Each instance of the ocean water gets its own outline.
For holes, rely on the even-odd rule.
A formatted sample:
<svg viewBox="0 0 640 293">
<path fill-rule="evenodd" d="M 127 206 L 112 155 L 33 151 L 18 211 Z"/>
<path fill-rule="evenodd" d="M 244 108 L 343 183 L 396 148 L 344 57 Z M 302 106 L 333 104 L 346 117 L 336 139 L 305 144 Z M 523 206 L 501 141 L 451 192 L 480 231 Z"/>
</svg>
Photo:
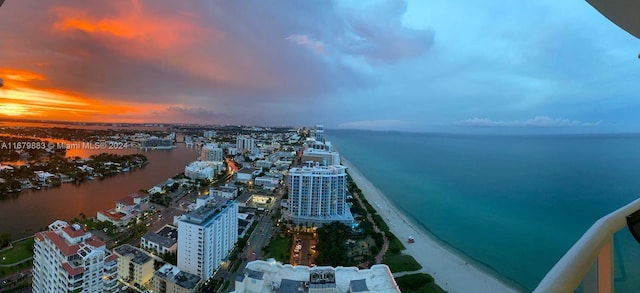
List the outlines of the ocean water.
<svg viewBox="0 0 640 293">
<path fill-rule="evenodd" d="M 414 133 L 343 130 L 328 130 L 327 136 L 342 154 L 414 221 L 442 241 L 502 278 L 518 283 L 527 291 L 533 290 L 546 273 L 597 219 L 640 197 L 640 135 L 592 135 L 514 136 L 424 134 Z M 640 288 L 640 245 L 634 242 L 626 228 L 614 236 L 616 292 L 637 292 Z"/>
</svg>

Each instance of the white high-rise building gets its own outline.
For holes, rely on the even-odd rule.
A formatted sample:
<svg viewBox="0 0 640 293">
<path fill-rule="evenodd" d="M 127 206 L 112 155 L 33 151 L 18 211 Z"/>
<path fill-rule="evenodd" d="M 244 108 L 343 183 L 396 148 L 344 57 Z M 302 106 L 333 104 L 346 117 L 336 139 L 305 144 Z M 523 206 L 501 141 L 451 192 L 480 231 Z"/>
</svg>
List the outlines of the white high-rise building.
<svg viewBox="0 0 640 293">
<path fill-rule="evenodd" d="M 325 137 L 324 132 L 324 126 L 322 125 L 316 125 L 314 130 L 315 138 L 316 140 L 321 142 L 324 141 Z"/>
<path fill-rule="evenodd" d="M 209 279 L 221 263 L 223 259 L 227 257 L 238 240 L 238 204 L 234 201 L 226 201 L 215 205 L 206 205 L 182 216 L 178 222 L 178 268 L 183 271 L 199 276 L 203 279 Z"/>
<path fill-rule="evenodd" d="M 289 217 L 296 223 L 320 225 L 336 221 L 348 224 L 353 223 L 353 217 L 346 202 L 346 195 L 347 191 L 346 182 L 346 167 L 340 165 L 322 166 L 318 163 L 308 162 L 302 167 L 290 168 L 287 181 L 289 186 Z"/>
<path fill-rule="evenodd" d="M 221 148 L 219 148 L 217 144 L 210 143 L 203 146 L 201 150 L 201 155 L 200 160 L 203 161 L 223 161 L 223 152 Z"/>
<path fill-rule="evenodd" d="M 255 141 L 253 138 L 245 136 L 238 136 L 236 140 L 236 146 L 239 151 L 251 151 L 254 149 L 255 145 Z"/>
<path fill-rule="evenodd" d="M 203 134 L 204 138 L 215 138 L 217 135 L 216 131 L 212 130 L 207 130 L 206 132 L 205 130 Z"/>
<path fill-rule="evenodd" d="M 70 225 L 63 221 L 57 221 L 49 225 L 49 231 L 35 233 L 33 280 L 32 288 L 34 293 L 81 292 L 91 293 L 96 292 L 116 292 L 118 285 L 118 257 L 107 250 L 105 243 L 83 230 L 79 224 Z"/>
</svg>

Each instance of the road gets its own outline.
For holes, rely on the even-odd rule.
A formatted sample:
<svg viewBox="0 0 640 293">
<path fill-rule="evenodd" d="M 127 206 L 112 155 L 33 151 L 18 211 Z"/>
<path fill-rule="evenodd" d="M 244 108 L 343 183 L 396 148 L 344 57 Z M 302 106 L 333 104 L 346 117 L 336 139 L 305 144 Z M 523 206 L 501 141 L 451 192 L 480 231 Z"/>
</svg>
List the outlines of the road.
<svg viewBox="0 0 640 293">
<path fill-rule="evenodd" d="M 266 210 L 264 214 L 256 217 L 257 225 L 248 239 L 247 244 L 239 257 L 242 261 L 235 273 L 229 272 L 230 267 L 223 266 L 214 274 L 213 279 L 223 279 L 230 280 L 231 284 L 226 291 L 231 292 L 234 288 L 233 282 L 236 280 L 237 276 L 243 274 L 247 262 L 257 259 L 266 259 L 266 255 L 264 253 L 264 247 L 268 245 L 272 237 L 275 233 L 274 224 L 271 215 L 275 208 L 279 208 L 282 195 L 282 191 L 274 193 L 276 194 L 276 200 L 273 204 L 272 209 Z"/>
<path fill-rule="evenodd" d="M 263 249 L 269 242 L 272 235 L 273 229 L 273 223 L 270 217 L 266 215 L 264 215 L 259 218 L 258 223 L 255 229 L 250 237 L 249 237 L 245 251 L 245 257 L 248 259 L 252 259 L 252 255 L 255 251 L 255 255 L 254 259 L 264 259 L 265 257 L 263 254 Z"/>
</svg>

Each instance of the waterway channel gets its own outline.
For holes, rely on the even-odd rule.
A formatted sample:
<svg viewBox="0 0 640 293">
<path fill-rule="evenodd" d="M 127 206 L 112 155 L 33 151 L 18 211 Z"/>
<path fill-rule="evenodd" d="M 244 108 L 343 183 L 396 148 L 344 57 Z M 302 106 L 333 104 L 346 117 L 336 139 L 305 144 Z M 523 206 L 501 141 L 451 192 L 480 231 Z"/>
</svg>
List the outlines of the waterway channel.
<svg viewBox="0 0 640 293">
<path fill-rule="evenodd" d="M 67 153 L 67 156 L 79 156 L 85 158 L 93 154 L 104 152 L 123 154 L 141 153 L 147 157 L 149 163 L 143 168 L 101 179 L 91 180 L 77 184 L 64 182 L 63 186 L 40 190 L 26 190 L 16 194 L 0 197 L 0 233 L 7 232 L 11 234 L 14 239 L 33 234 L 58 219 L 67 220 L 77 217 L 82 213 L 89 217 L 94 217 L 97 211 L 115 207 L 115 201 L 139 189 L 147 189 L 174 176 L 178 173 L 183 172 L 186 164 L 197 159 L 197 151 L 193 148 L 188 148 L 183 144 L 178 144 L 177 148 L 166 150 L 152 150 L 144 151 L 136 149 L 112 150 L 76 150 Z"/>
</svg>

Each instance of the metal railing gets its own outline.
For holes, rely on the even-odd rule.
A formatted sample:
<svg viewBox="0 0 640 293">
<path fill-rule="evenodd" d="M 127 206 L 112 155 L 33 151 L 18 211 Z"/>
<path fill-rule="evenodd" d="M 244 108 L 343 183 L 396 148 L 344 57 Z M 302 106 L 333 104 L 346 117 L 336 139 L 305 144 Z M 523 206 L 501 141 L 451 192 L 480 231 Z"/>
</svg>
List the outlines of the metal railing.
<svg viewBox="0 0 640 293">
<path fill-rule="evenodd" d="M 640 198 L 601 218 L 592 225 L 585 233 L 554 266 L 546 275 L 533 292 L 537 293 L 574 292 L 582 282 L 585 292 L 613 292 L 614 281 L 613 276 L 613 235 L 626 226 L 626 217 L 636 211 L 640 209 Z"/>
</svg>

